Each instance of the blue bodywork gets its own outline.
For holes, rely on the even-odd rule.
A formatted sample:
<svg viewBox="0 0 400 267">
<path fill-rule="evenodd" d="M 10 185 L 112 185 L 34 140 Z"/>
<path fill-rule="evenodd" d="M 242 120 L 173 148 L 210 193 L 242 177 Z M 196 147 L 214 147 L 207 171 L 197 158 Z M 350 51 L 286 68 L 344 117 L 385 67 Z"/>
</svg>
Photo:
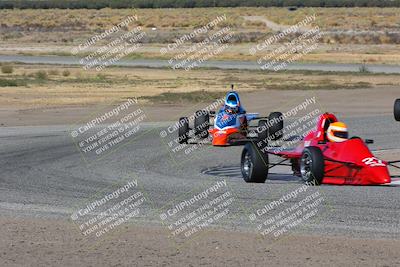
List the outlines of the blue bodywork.
<svg viewBox="0 0 400 267">
<path fill-rule="evenodd" d="M 225 105 L 219 110 L 214 123 L 214 127 L 221 130 L 228 128 L 240 128 L 242 123 L 247 122 L 254 119 L 258 117 L 259 113 L 251 113 L 247 114 L 245 109 L 241 106 L 239 95 L 237 92 L 233 91 L 226 94 Z M 236 106 L 236 112 L 232 113 L 227 110 L 231 110 L 233 106 Z M 236 105 L 234 100 L 232 103 L 232 95 L 236 100 Z"/>
<path fill-rule="evenodd" d="M 241 125 L 239 124 L 238 126 L 238 118 L 240 114 L 228 114 L 225 110 L 224 108 L 221 108 L 216 117 L 215 123 L 215 127 L 221 129 L 223 129 L 227 127 L 236 127 Z"/>
</svg>

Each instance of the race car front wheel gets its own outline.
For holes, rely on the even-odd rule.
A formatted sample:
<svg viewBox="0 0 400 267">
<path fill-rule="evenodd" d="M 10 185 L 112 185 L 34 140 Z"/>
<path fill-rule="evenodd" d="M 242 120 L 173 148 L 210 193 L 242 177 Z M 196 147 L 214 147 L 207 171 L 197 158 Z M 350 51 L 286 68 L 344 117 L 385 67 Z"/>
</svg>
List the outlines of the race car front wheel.
<svg viewBox="0 0 400 267">
<path fill-rule="evenodd" d="M 251 143 L 247 143 L 244 147 L 241 157 L 241 170 L 243 178 L 246 182 L 251 183 L 264 183 L 268 176 L 268 165 L 269 163 L 268 154 L 264 154 L 262 151 L 257 148 L 255 144 Z"/>
<path fill-rule="evenodd" d="M 195 129 L 195 133 L 197 137 L 204 139 L 208 137 L 209 133 L 208 131 L 210 123 L 209 122 L 209 113 L 203 110 L 200 110 L 196 112 L 195 117 L 194 123 Z"/>
<path fill-rule="evenodd" d="M 178 137 L 178 142 L 181 144 L 188 143 L 189 137 L 189 121 L 187 117 L 181 117 L 179 120 Z"/>
<path fill-rule="evenodd" d="M 302 156 L 300 160 L 300 169 L 302 180 L 307 183 L 313 185 L 320 185 L 324 176 L 324 159 L 322 151 L 317 147 L 306 147 L 303 152 Z"/>
<path fill-rule="evenodd" d="M 400 121 L 400 99 L 398 99 L 395 101 L 394 108 L 394 116 L 396 121 Z"/>
</svg>

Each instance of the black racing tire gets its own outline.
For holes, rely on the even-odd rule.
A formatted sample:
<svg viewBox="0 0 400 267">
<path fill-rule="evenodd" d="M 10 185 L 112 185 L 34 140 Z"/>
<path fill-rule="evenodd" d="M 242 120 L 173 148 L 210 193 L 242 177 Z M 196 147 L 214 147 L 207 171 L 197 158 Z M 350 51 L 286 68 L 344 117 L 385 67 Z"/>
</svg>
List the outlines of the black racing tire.
<svg viewBox="0 0 400 267">
<path fill-rule="evenodd" d="M 268 167 L 269 163 L 268 154 L 264 153 L 258 149 L 256 145 L 252 143 L 246 143 L 243 149 L 241 157 L 241 170 L 244 181 L 248 183 L 264 183 L 268 176 Z"/>
<path fill-rule="evenodd" d="M 267 149 L 270 140 L 268 138 L 268 121 L 266 120 L 259 120 L 258 122 L 257 139 L 256 146 L 257 146 L 259 150 Z"/>
<path fill-rule="evenodd" d="M 178 142 L 181 144 L 187 144 L 189 139 L 189 130 L 190 132 L 189 125 L 189 121 L 187 117 L 181 117 L 179 120 L 178 137 Z"/>
<path fill-rule="evenodd" d="M 300 160 L 300 167 L 301 177 L 304 182 L 311 185 L 320 185 L 322 182 L 324 176 L 324 172 L 325 166 L 323 154 L 320 148 L 312 146 L 310 147 L 306 147 L 303 152 L 302 156 Z"/>
<path fill-rule="evenodd" d="M 394 106 L 394 116 L 396 121 L 400 121 L 400 99 L 396 99 Z"/>
<path fill-rule="evenodd" d="M 257 132 L 258 136 L 258 140 L 261 141 L 267 142 L 268 134 L 268 121 L 266 120 L 259 120 L 258 123 L 258 130 Z"/>
<path fill-rule="evenodd" d="M 282 138 L 283 136 L 283 129 L 284 125 L 283 118 L 283 114 L 280 112 L 271 112 L 268 118 L 270 127 L 269 125 L 268 133 L 271 140 L 278 140 Z"/>
<path fill-rule="evenodd" d="M 203 110 L 198 110 L 200 111 L 196 111 L 194 123 L 195 131 L 195 135 L 200 138 L 204 139 L 208 137 L 209 135 L 208 128 L 209 130 L 210 123 L 209 116 L 208 112 L 207 112 Z"/>
</svg>

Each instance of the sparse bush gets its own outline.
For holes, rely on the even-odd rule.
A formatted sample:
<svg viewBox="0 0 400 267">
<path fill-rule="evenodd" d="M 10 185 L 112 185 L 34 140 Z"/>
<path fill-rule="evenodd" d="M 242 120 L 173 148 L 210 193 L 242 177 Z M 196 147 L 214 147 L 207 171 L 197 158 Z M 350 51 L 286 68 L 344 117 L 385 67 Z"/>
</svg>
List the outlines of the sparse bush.
<svg viewBox="0 0 400 267">
<path fill-rule="evenodd" d="M 106 76 L 103 74 L 100 73 L 96 75 L 96 78 L 99 80 L 106 80 Z"/>
<path fill-rule="evenodd" d="M 18 79 L 13 80 L 5 79 L 0 79 L 0 87 L 13 87 L 22 86 L 26 86 L 27 84 L 26 80 Z"/>
<path fill-rule="evenodd" d="M 59 71 L 55 69 L 51 70 L 47 73 L 50 75 L 54 75 L 53 76 L 59 75 Z"/>
<path fill-rule="evenodd" d="M 64 70 L 62 73 L 63 76 L 66 77 L 70 76 L 70 71 L 68 70 Z"/>
<path fill-rule="evenodd" d="M 6 74 L 10 74 L 13 73 L 13 67 L 10 65 L 3 65 L 2 67 L 1 65 L 1 69 L 2 73 Z"/>
<path fill-rule="evenodd" d="M 370 71 L 365 64 L 362 64 L 359 68 L 359 72 L 362 73 L 369 73 Z"/>
<path fill-rule="evenodd" d="M 38 71 L 35 73 L 35 75 L 36 79 L 40 80 L 44 80 L 48 79 L 48 76 L 46 72 L 42 70 Z"/>
<path fill-rule="evenodd" d="M 13 80 L 0 79 L 0 87 L 16 86 L 18 86 L 17 82 Z"/>
</svg>

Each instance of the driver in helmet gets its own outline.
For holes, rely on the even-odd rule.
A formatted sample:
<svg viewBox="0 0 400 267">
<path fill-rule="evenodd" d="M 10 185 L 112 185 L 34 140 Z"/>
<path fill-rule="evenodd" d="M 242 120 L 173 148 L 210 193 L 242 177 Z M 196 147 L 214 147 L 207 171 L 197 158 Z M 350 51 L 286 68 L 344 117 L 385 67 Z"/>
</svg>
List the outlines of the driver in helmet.
<svg viewBox="0 0 400 267">
<path fill-rule="evenodd" d="M 331 142 L 342 142 L 348 140 L 348 129 L 346 124 L 342 122 L 335 122 L 330 124 L 327 130 L 327 139 Z"/>
<path fill-rule="evenodd" d="M 245 114 L 246 112 L 241 106 L 238 92 L 232 91 L 226 95 L 224 109 L 226 113 L 231 114 Z"/>
</svg>

